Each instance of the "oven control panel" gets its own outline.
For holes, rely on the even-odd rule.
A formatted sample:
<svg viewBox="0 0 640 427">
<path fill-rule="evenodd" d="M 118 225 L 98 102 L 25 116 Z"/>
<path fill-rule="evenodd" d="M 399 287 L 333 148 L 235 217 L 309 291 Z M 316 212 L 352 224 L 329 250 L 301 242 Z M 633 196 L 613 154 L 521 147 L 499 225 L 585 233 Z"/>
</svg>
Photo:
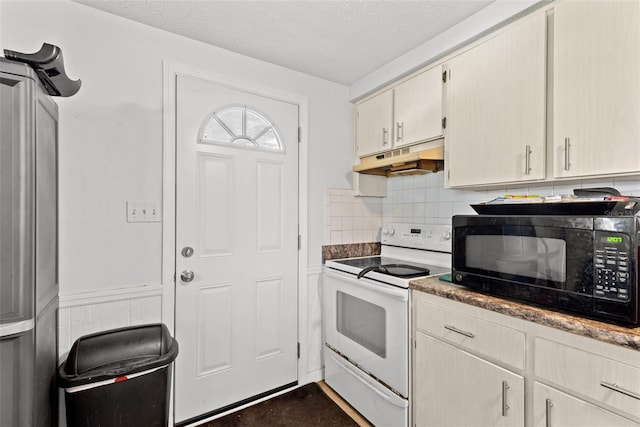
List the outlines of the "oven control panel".
<svg viewBox="0 0 640 427">
<path fill-rule="evenodd" d="M 388 223 L 383 225 L 381 233 L 381 243 L 387 245 L 437 251 L 446 252 L 451 252 L 451 226 L 447 225 L 429 224 L 416 224 Z"/>
</svg>

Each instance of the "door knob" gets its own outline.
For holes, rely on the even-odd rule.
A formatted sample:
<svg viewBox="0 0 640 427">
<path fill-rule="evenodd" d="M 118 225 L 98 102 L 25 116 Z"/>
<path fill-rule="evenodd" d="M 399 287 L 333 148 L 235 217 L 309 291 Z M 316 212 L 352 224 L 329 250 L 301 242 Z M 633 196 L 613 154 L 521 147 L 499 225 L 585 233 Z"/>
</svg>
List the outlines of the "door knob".
<svg viewBox="0 0 640 427">
<path fill-rule="evenodd" d="M 189 270 L 185 270 L 181 273 L 180 277 L 183 282 L 191 282 L 194 278 L 195 274 L 193 271 Z"/>
</svg>

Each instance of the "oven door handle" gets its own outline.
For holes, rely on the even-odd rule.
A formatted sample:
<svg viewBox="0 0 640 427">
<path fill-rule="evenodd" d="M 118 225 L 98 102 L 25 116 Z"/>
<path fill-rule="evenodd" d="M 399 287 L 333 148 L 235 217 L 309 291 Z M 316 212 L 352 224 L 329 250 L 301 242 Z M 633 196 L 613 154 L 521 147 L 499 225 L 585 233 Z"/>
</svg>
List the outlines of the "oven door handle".
<svg viewBox="0 0 640 427">
<path fill-rule="evenodd" d="M 394 298 L 399 300 L 406 301 L 408 300 L 408 295 L 407 288 L 400 288 L 392 285 L 381 283 L 366 277 L 362 280 L 355 280 L 354 275 L 330 269 L 325 269 L 325 273 L 337 280 L 347 281 L 350 284 L 362 287 L 367 290 L 386 296 Z"/>
<path fill-rule="evenodd" d="M 363 378 L 355 371 L 349 366 L 348 366 L 334 356 L 330 354 L 334 362 L 360 382 L 365 386 L 373 391 L 381 397 L 390 403 L 396 406 L 403 407 L 405 406 L 399 405 L 397 401 L 396 401 L 385 393 L 381 391 L 376 387 Z M 331 348 L 328 344 L 324 344 L 328 347 Z"/>
</svg>

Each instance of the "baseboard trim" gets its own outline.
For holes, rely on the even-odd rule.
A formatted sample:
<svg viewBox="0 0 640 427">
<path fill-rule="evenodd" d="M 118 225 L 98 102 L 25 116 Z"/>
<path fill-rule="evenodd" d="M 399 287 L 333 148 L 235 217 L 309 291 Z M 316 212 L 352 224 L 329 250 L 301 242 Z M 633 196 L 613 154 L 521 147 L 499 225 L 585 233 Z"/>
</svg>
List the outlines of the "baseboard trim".
<svg viewBox="0 0 640 427">
<path fill-rule="evenodd" d="M 270 398 L 280 393 L 288 391 L 298 386 L 298 381 L 296 381 L 282 386 L 237 402 L 218 409 L 187 420 L 175 423 L 175 427 L 184 427 L 201 423 L 206 419 L 210 420 L 216 418 L 216 415 L 224 416 L 228 412 L 233 412 L 234 410 L 238 410 L 245 406 L 256 403 L 261 399 L 266 400 L 266 398 Z"/>
</svg>

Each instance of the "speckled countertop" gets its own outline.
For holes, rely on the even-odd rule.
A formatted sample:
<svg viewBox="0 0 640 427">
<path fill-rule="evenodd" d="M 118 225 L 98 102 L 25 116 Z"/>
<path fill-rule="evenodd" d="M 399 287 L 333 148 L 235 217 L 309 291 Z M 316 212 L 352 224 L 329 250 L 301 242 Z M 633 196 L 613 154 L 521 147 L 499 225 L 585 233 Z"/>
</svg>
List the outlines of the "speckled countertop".
<svg viewBox="0 0 640 427">
<path fill-rule="evenodd" d="M 628 327 L 606 323 L 581 317 L 549 310 L 479 293 L 461 286 L 439 280 L 437 276 L 431 278 L 415 280 L 410 282 L 410 288 L 493 311 L 499 313 L 523 319 L 528 321 L 596 339 L 605 342 L 622 346 L 640 351 L 640 326 L 634 327 Z"/>
<path fill-rule="evenodd" d="M 371 242 L 369 243 L 343 244 L 339 245 L 326 245 L 322 246 L 322 261 L 323 263 L 328 260 L 337 259 L 358 257 L 375 256 L 380 254 L 381 250 L 381 246 L 380 242 Z"/>
</svg>

